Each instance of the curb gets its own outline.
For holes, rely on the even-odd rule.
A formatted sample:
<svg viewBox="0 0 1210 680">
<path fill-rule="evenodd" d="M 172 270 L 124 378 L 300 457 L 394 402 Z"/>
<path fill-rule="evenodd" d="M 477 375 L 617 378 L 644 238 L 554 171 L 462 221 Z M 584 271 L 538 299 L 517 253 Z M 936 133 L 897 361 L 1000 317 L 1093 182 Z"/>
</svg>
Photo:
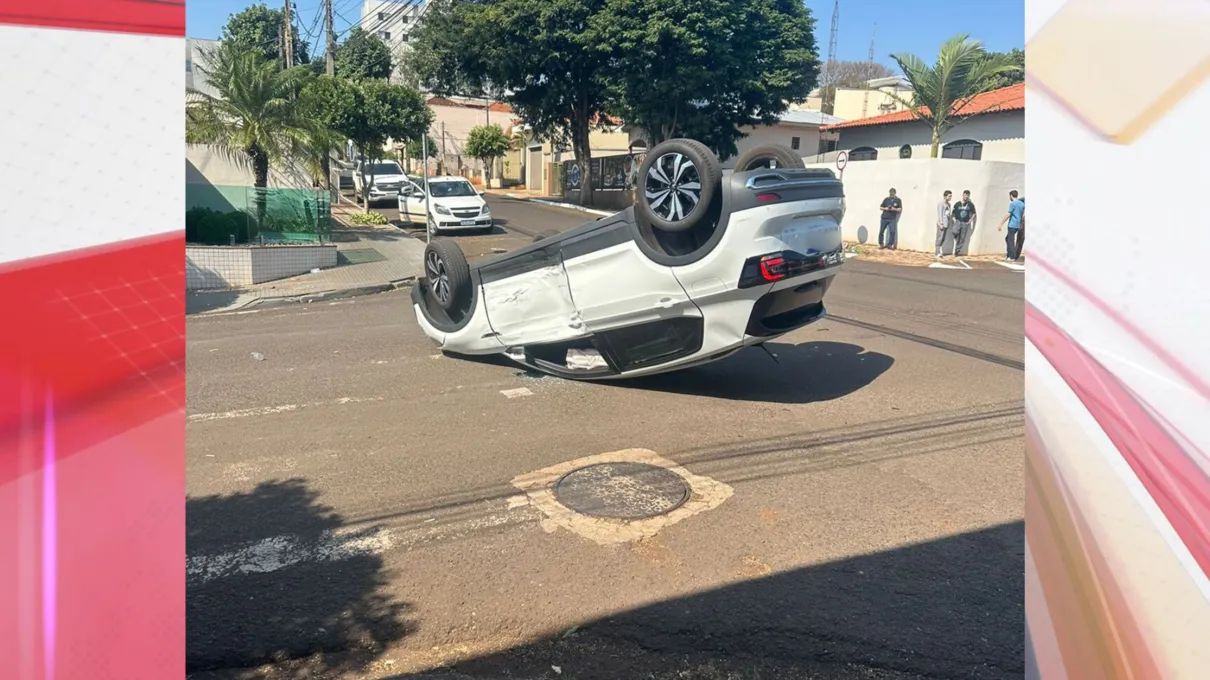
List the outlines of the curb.
<svg viewBox="0 0 1210 680">
<path fill-rule="evenodd" d="M 252 310 L 270 309 L 292 305 L 334 301 L 377 294 L 412 287 L 416 280 L 413 276 L 387 283 L 291 296 L 257 298 L 241 305 L 212 310 L 190 315 L 199 317 L 248 312 Z"/>
<path fill-rule="evenodd" d="M 506 192 L 503 196 L 516 200 L 525 201 L 555 207 L 574 210 L 600 216 L 613 216 L 615 213 L 586 208 L 575 204 L 537 199 Z"/>
</svg>

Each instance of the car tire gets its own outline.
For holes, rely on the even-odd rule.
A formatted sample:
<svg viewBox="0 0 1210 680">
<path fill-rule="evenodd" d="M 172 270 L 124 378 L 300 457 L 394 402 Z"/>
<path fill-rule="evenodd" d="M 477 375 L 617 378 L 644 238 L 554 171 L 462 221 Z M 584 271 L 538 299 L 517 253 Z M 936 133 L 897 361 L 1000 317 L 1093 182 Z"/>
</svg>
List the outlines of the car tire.
<svg viewBox="0 0 1210 680">
<path fill-rule="evenodd" d="M 689 231 L 711 219 L 711 214 L 715 209 L 715 197 L 720 193 L 722 172 L 720 163 L 712 151 L 698 141 L 687 139 L 672 139 L 656 145 L 647 155 L 639 170 L 635 210 L 636 217 L 642 226 L 651 230 L 673 233 Z"/>
<path fill-rule="evenodd" d="M 547 230 L 536 234 L 533 238 L 533 242 L 538 242 L 553 237 L 558 236 L 561 232 L 557 230 Z"/>
<path fill-rule="evenodd" d="M 802 158 L 798 153 L 783 145 L 775 144 L 763 144 L 755 147 L 740 155 L 736 162 L 734 172 L 742 172 L 760 169 L 789 168 L 804 168 L 805 164 Z"/>
<path fill-rule="evenodd" d="M 464 254 L 454 241 L 447 239 L 435 239 L 427 245 L 424 252 L 424 265 L 425 283 L 437 304 L 447 312 L 462 308 L 471 295 L 473 287 L 469 266 Z"/>
</svg>

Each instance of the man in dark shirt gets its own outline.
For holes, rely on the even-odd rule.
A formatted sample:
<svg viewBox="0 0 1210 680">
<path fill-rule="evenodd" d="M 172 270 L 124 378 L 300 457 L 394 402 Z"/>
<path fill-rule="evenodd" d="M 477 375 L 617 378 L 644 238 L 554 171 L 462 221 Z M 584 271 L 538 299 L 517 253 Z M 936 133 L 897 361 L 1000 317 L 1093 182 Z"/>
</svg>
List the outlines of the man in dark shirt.
<svg viewBox="0 0 1210 680">
<path fill-rule="evenodd" d="M 953 226 L 954 236 L 954 256 L 966 255 L 969 239 L 974 227 L 977 215 L 975 207 L 970 198 L 970 190 L 965 190 L 962 195 L 962 199 L 954 204 L 952 211 L 954 222 Z"/>
<path fill-rule="evenodd" d="M 902 201 L 897 197 L 895 188 L 891 188 L 888 195 L 882 202 L 880 208 L 882 212 L 880 225 L 879 240 L 880 249 L 897 249 L 897 223 L 902 211 Z"/>
</svg>

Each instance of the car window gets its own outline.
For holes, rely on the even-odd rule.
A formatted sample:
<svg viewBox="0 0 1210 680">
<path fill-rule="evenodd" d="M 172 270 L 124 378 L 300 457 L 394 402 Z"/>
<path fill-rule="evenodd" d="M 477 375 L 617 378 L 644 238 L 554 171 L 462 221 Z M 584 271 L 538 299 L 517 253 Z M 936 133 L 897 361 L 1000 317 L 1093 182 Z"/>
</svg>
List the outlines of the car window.
<svg viewBox="0 0 1210 680">
<path fill-rule="evenodd" d="M 456 197 L 475 196 L 479 194 L 470 183 L 465 181 L 450 181 L 442 182 L 430 183 L 430 190 L 433 197 Z"/>
<path fill-rule="evenodd" d="M 404 173 L 397 164 L 391 163 L 380 163 L 372 165 L 372 173 L 375 175 L 400 175 Z M 367 168 L 367 173 L 368 175 L 371 169 Z"/>
</svg>

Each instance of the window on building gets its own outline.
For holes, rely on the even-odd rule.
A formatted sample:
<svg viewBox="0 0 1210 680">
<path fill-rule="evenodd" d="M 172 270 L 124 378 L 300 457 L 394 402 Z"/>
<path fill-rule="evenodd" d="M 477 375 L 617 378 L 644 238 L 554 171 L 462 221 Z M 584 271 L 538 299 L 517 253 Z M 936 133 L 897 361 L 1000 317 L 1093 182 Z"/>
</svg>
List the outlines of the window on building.
<svg viewBox="0 0 1210 680">
<path fill-rule="evenodd" d="M 791 137 L 791 150 L 800 150 L 800 137 Z"/>
<path fill-rule="evenodd" d="M 402 33 L 400 37 L 401 41 L 406 43 L 410 41 L 410 34 L 406 33 Z"/>
<path fill-rule="evenodd" d="M 381 22 L 385 20 L 386 13 L 384 12 L 378 12 L 377 15 L 377 20 Z"/>
<path fill-rule="evenodd" d="M 848 161 L 868 161 L 877 160 L 878 153 L 877 149 L 870 147 L 859 147 L 848 152 Z"/>
<path fill-rule="evenodd" d="M 910 159 L 912 156 L 912 146 L 905 144 L 899 150 L 899 157 L 902 159 Z"/>
<path fill-rule="evenodd" d="M 388 31 L 380 31 L 379 36 L 383 41 L 389 41 L 391 37 L 391 33 Z"/>
<path fill-rule="evenodd" d="M 821 138 L 819 141 L 818 150 L 819 155 L 825 154 L 836 151 L 838 146 L 838 140 L 834 139 L 825 139 Z"/>
<path fill-rule="evenodd" d="M 982 144 L 973 140 L 959 140 L 947 144 L 943 147 L 941 157 L 946 158 L 970 160 L 981 160 Z"/>
</svg>

